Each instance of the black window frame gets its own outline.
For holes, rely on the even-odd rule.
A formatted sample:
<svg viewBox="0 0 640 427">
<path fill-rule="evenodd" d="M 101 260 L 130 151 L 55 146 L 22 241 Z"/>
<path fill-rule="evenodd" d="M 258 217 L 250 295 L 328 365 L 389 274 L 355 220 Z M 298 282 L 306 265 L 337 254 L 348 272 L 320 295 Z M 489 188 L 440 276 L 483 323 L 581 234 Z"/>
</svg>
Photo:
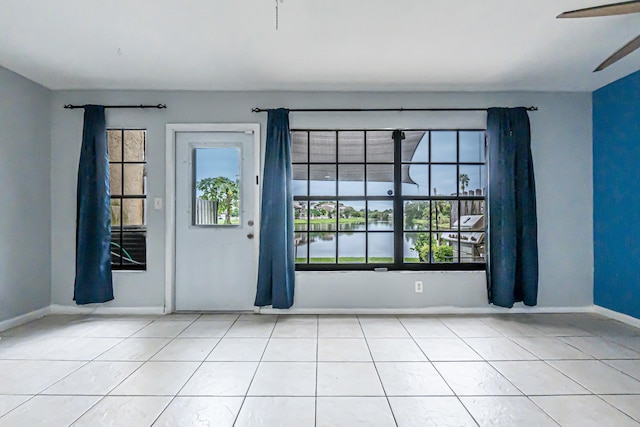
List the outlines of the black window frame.
<svg viewBox="0 0 640 427">
<path fill-rule="evenodd" d="M 120 214 L 120 225 L 117 226 L 111 225 L 111 267 L 112 271 L 147 271 L 147 227 L 146 223 L 147 207 L 146 171 L 147 165 L 147 130 L 143 128 L 107 128 L 107 139 L 110 132 L 120 132 L 120 161 L 113 161 L 109 157 L 109 168 L 115 165 L 120 166 L 121 182 L 120 194 L 110 194 L 110 201 L 119 200 Z M 143 161 L 125 161 L 125 131 L 140 131 L 144 134 L 143 147 Z M 125 194 L 125 165 L 136 165 L 134 164 L 143 165 L 145 173 L 143 180 L 143 188 L 144 194 Z M 124 200 L 142 200 L 143 212 L 143 225 L 122 225 L 123 220 Z M 132 263 L 125 263 L 125 251 L 123 243 L 125 240 L 125 236 L 134 238 L 138 240 L 144 238 L 144 245 L 139 245 L 143 255 L 144 261 L 138 264 Z"/>
<path fill-rule="evenodd" d="M 339 176 L 336 174 L 336 195 L 330 197 L 337 202 L 336 211 L 341 200 L 354 201 L 368 201 L 393 201 L 394 213 L 394 227 L 393 231 L 394 241 L 394 263 L 339 263 L 339 238 L 336 242 L 336 252 L 335 263 L 311 263 L 307 252 L 307 263 L 295 263 L 296 271 L 370 271 L 376 269 L 404 271 L 486 271 L 486 254 L 484 262 L 460 262 L 462 254 L 458 250 L 458 262 L 449 263 L 425 262 L 410 263 L 404 261 L 403 235 L 414 231 L 404 229 L 404 201 L 457 201 L 459 213 L 462 201 L 484 201 L 485 228 L 481 231 L 487 236 L 488 220 L 486 192 L 481 195 L 462 195 L 459 180 L 456 180 L 457 196 L 419 196 L 402 194 L 402 164 L 455 165 L 457 169 L 456 176 L 460 176 L 460 166 L 485 165 L 485 181 L 488 189 L 487 150 L 487 138 L 486 129 L 470 128 L 440 129 L 408 128 L 391 130 L 387 128 L 345 129 L 313 129 L 295 128 L 289 132 L 307 132 L 307 156 L 306 162 L 293 161 L 292 166 L 307 165 L 307 194 L 304 196 L 294 195 L 294 202 L 306 202 L 309 210 L 312 202 L 326 201 L 328 196 L 310 196 L 310 165 L 335 164 L 331 162 L 311 162 L 310 132 L 336 132 L 336 155 L 335 160 L 336 172 L 339 165 L 364 165 L 365 175 L 365 189 L 364 196 L 340 196 L 338 190 Z M 402 142 L 405 132 L 422 131 L 429 134 L 429 144 L 431 144 L 431 132 L 456 132 L 456 162 L 431 162 L 431 150 L 429 149 L 429 162 L 402 161 Z M 366 175 L 367 165 L 390 165 L 394 165 L 394 187 L 393 194 L 389 196 L 367 196 Z M 394 150 L 394 163 L 368 162 L 366 152 L 367 132 L 381 132 L 379 131 L 393 132 Z M 360 162 L 340 162 L 338 154 L 339 150 L 339 132 L 365 132 L 364 160 Z M 484 132 L 484 162 L 460 162 L 460 132 Z M 365 209 L 365 220 L 366 228 L 363 232 L 367 238 L 370 233 L 376 233 L 376 230 L 368 230 L 368 209 Z M 459 248 L 462 234 L 459 223 L 457 230 L 449 230 L 457 234 Z M 306 233 L 308 239 L 310 231 L 309 222 L 305 231 L 296 230 L 295 233 Z M 336 239 L 339 232 L 339 215 L 336 215 Z M 365 246 L 365 260 L 368 260 L 368 242 Z M 433 234 L 437 232 L 430 229 L 427 233 Z M 308 222 L 312 215 L 307 215 Z"/>
</svg>

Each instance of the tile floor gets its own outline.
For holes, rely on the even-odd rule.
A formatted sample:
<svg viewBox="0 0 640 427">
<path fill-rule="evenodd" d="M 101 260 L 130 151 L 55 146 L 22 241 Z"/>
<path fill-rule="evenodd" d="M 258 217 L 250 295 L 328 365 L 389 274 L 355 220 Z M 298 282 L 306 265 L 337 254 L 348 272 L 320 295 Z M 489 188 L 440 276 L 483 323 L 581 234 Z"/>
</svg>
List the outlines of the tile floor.
<svg viewBox="0 0 640 427">
<path fill-rule="evenodd" d="M 640 426 L 640 329 L 591 314 L 511 314 L 488 316 L 300 316 L 237 314 L 179 314 L 161 317 L 49 316 L 0 334 L 0 426 L 128 426 L 294 427 L 555 426 Z"/>
</svg>

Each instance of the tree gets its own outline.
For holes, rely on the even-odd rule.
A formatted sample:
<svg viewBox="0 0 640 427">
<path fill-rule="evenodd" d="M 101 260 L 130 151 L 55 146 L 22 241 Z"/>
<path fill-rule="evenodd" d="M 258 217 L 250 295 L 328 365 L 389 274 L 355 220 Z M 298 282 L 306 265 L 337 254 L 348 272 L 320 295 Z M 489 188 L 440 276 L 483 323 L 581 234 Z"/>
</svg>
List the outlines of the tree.
<svg viewBox="0 0 640 427">
<path fill-rule="evenodd" d="M 459 177 L 461 191 L 464 192 L 465 189 L 469 183 L 469 178 L 467 174 L 460 174 Z"/>
<path fill-rule="evenodd" d="M 239 200 L 239 184 L 238 180 L 234 181 L 224 176 L 220 176 L 213 178 L 204 178 L 196 183 L 196 188 L 204 193 L 199 197 L 204 200 L 213 200 L 217 201 L 218 209 L 217 215 L 221 212 L 226 212 L 225 224 L 230 224 L 233 210 L 237 207 Z"/>
</svg>

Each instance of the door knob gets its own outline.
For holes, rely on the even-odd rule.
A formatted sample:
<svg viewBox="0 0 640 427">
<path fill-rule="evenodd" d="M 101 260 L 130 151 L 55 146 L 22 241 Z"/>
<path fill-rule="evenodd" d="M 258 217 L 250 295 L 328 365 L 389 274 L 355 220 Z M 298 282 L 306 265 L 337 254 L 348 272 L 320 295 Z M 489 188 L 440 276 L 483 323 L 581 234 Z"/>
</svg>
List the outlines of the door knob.
<svg viewBox="0 0 640 427">
<path fill-rule="evenodd" d="M 254 238 L 254 234 L 253 233 L 249 233 L 248 235 L 247 233 L 247 237 L 248 239 L 252 239 Z"/>
</svg>

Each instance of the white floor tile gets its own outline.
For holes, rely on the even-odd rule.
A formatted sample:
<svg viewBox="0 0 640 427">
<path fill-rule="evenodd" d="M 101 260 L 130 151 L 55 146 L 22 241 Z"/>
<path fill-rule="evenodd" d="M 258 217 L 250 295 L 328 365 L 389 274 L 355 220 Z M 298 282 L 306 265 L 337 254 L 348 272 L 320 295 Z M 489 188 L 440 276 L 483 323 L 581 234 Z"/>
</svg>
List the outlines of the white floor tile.
<svg viewBox="0 0 640 427">
<path fill-rule="evenodd" d="M 198 369 L 179 393 L 182 396 L 245 396 L 256 371 L 258 364 L 257 362 L 204 362 Z"/>
<path fill-rule="evenodd" d="M 475 397 L 462 397 L 461 400 L 464 405 L 470 412 L 481 427 L 558 427 L 557 423 L 543 411 L 526 397 L 512 396 L 477 396 Z"/>
<path fill-rule="evenodd" d="M 366 338 L 410 338 L 410 335 L 402 324 L 398 319 L 392 318 L 386 320 L 361 318 L 360 321 L 362 329 Z"/>
<path fill-rule="evenodd" d="M 317 397 L 317 416 L 316 427 L 395 427 L 396 425 L 388 403 L 386 398 L 382 397 Z"/>
<path fill-rule="evenodd" d="M 463 338 L 502 337 L 502 334 L 488 325 L 482 322 L 481 318 L 472 317 L 466 318 L 445 317 L 440 320 L 459 337 Z"/>
<path fill-rule="evenodd" d="M 208 357 L 206 361 L 260 361 L 268 342 L 268 338 L 223 338 L 216 346 Z"/>
<path fill-rule="evenodd" d="M 106 396 L 73 424 L 73 427 L 119 427 L 123 426 L 132 427 L 146 427 L 150 426 L 171 400 L 171 397 L 161 396 Z"/>
<path fill-rule="evenodd" d="M 167 315 L 161 316 L 155 320 L 166 321 L 194 321 L 200 319 L 203 315 L 196 313 L 172 313 Z"/>
<path fill-rule="evenodd" d="M 602 362 L 611 366 L 640 381 L 640 360 L 606 360 Z"/>
<path fill-rule="evenodd" d="M 413 338 L 455 338 L 456 336 L 453 332 L 438 319 L 427 319 L 405 318 L 400 318 L 401 322 Z"/>
<path fill-rule="evenodd" d="M 147 362 L 132 374 L 109 394 L 113 395 L 175 395 L 187 381 L 199 366 L 199 362 Z"/>
<path fill-rule="evenodd" d="M 269 426 L 288 427 L 315 427 L 315 397 L 247 397 L 243 405 L 234 427 L 265 427 Z"/>
<path fill-rule="evenodd" d="M 492 365 L 506 378 L 523 392 L 528 395 L 554 395 L 577 394 L 590 394 L 590 392 L 545 362 L 541 361 L 503 361 L 499 362 L 492 362 Z"/>
<path fill-rule="evenodd" d="M 371 355 L 367 343 L 366 339 L 350 338 L 333 338 L 326 339 L 320 338 L 318 341 L 318 361 L 339 361 L 362 362 L 368 362 L 372 361 Z"/>
<path fill-rule="evenodd" d="M 634 351 L 601 337 L 564 337 L 560 340 L 570 345 L 597 359 L 640 359 L 640 353 Z"/>
<path fill-rule="evenodd" d="M 365 337 L 357 317 L 353 316 L 331 317 L 327 317 L 319 316 L 318 335 L 321 338 L 360 338 Z"/>
<path fill-rule="evenodd" d="M 162 413 L 158 420 L 152 425 L 156 427 L 232 427 L 239 411 L 243 401 L 243 397 L 176 397 Z"/>
<path fill-rule="evenodd" d="M 22 404 L 31 398 L 33 396 L 25 395 L 0 395 L 0 417 Z"/>
<path fill-rule="evenodd" d="M 151 360 L 156 361 L 203 361 L 210 353 L 219 341 L 217 338 L 178 338 L 173 340 L 152 357 Z"/>
<path fill-rule="evenodd" d="M 609 339 L 625 347 L 640 353 L 640 337 L 636 336 L 615 336 L 606 338 Z"/>
<path fill-rule="evenodd" d="M 554 367 L 562 372 L 589 390 L 596 394 L 640 394 L 640 381 L 634 379 L 628 376 L 614 368 L 602 362 L 594 360 L 588 361 L 554 361 L 548 362 Z"/>
<path fill-rule="evenodd" d="M 240 315 L 238 319 L 240 321 L 253 321 L 271 323 L 275 323 L 279 316 L 276 314 L 260 314 L 250 313 L 246 313 Z"/>
<path fill-rule="evenodd" d="M 600 397 L 604 400 L 629 416 L 640 422 L 640 395 L 604 395 Z"/>
<path fill-rule="evenodd" d="M 492 317 L 484 318 L 483 322 L 506 337 L 533 337 L 537 336 L 540 337 L 545 336 L 545 333 L 524 321 L 517 315 L 497 315 Z"/>
<path fill-rule="evenodd" d="M 225 336 L 232 325 L 234 321 L 226 320 L 198 320 L 190 325 L 180 333 L 179 338 L 219 338 Z"/>
<path fill-rule="evenodd" d="M 37 394 L 82 366 L 87 362 L 71 361 L 0 361 L 0 394 Z"/>
<path fill-rule="evenodd" d="M 141 329 L 133 335 L 133 337 L 140 338 L 174 338 L 184 331 L 188 326 L 192 324 L 192 321 L 186 320 L 166 321 L 155 321 Z"/>
<path fill-rule="evenodd" d="M 262 361 L 281 361 L 316 362 L 316 353 L 317 339 L 293 338 L 289 339 L 285 338 L 272 338 L 267 346 L 263 356 Z"/>
<path fill-rule="evenodd" d="M 532 401 L 541 408 L 563 427 L 600 427 L 604 426 L 627 427 L 638 427 L 638 423 L 629 417 L 597 397 L 591 395 L 589 396 L 543 396 L 531 397 Z"/>
<path fill-rule="evenodd" d="M 476 427 L 477 425 L 464 407 L 456 397 L 390 397 L 389 401 L 395 417 L 398 427 Z"/>
<path fill-rule="evenodd" d="M 201 315 L 198 319 L 198 321 L 236 321 L 239 317 L 239 313 L 206 313 Z"/>
<path fill-rule="evenodd" d="M 444 396 L 454 394 L 430 362 L 381 362 L 375 364 L 385 392 L 387 396 Z"/>
<path fill-rule="evenodd" d="M 141 366 L 143 362 L 122 362 L 94 361 L 85 365 L 45 390 L 42 394 L 55 394 L 70 395 L 74 394 L 91 395 L 106 395 L 114 388 Z"/>
<path fill-rule="evenodd" d="M 522 393 L 490 365 L 486 362 L 435 362 L 434 365 L 443 377 L 447 383 L 457 395 L 464 395 L 468 396 L 479 395 L 521 395 Z"/>
<path fill-rule="evenodd" d="M 42 359 L 51 360 L 92 360 L 124 340 L 121 338 L 77 338 L 49 352 L 44 355 Z"/>
<path fill-rule="evenodd" d="M 113 320 L 103 319 L 94 322 L 94 327 L 87 331 L 83 336 L 86 337 L 99 337 L 106 338 L 110 337 L 115 338 L 128 338 L 151 323 L 151 320 Z"/>
<path fill-rule="evenodd" d="M 489 361 L 502 360 L 537 360 L 538 358 L 514 342 L 507 338 L 467 338 L 463 340 L 484 359 Z"/>
<path fill-rule="evenodd" d="M 413 339 L 368 339 L 367 341 L 374 361 L 378 362 L 391 361 L 427 361 L 427 358 L 418 346 Z"/>
<path fill-rule="evenodd" d="M 272 338 L 311 338 L 316 339 L 318 330 L 317 319 L 303 319 L 299 320 L 281 316 L 278 320 L 273 331 Z"/>
<path fill-rule="evenodd" d="M 384 392 L 379 379 L 377 372 L 373 363 L 367 363 L 361 362 L 357 363 L 347 362 L 318 362 L 317 385 L 317 396 L 383 396 Z"/>
<path fill-rule="evenodd" d="M 275 323 L 270 321 L 238 321 L 230 328 L 225 337 L 234 338 L 267 338 L 271 336 Z"/>
<path fill-rule="evenodd" d="M 429 360 L 434 361 L 479 361 L 483 359 L 480 356 L 460 338 L 436 338 L 434 339 L 416 339 L 417 343 Z"/>
<path fill-rule="evenodd" d="M 47 353 L 65 346 L 74 340 L 74 338 L 64 337 L 38 336 L 28 336 L 26 337 L 20 336 L 14 338 L 7 347 L 0 348 L 0 359 L 13 360 L 44 360 Z"/>
<path fill-rule="evenodd" d="M 96 358 L 96 360 L 115 361 L 147 361 L 161 349 L 169 343 L 171 339 L 165 338 L 129 338 L 118 344 Z"/>
<path fill-rule="evenodd" d="M 591 359 L 592 357 L 585 353 L 561 341 L 557 338 L 549 337 L 544 338 L 538 337 L 514 337 L 512 340 L 533 354 L 541 359 L 546 360 L 579 359 Z"/>
<path fill-rule="evenodd" d="M 316 384 L 316 364 L 313 362 L 262 362 L 259 366 L 249 390 L 248 395 L 253 396 L 314 396 Z"/>
<path fill-rule="evenodd" d="M 11 427 L 24 426 L 35 427 L 68 426 L 82 415 L 101 398 L 97 396 L 36 396 L 0 419 L 0 426 L 5 427 Z"/>
</svg>

